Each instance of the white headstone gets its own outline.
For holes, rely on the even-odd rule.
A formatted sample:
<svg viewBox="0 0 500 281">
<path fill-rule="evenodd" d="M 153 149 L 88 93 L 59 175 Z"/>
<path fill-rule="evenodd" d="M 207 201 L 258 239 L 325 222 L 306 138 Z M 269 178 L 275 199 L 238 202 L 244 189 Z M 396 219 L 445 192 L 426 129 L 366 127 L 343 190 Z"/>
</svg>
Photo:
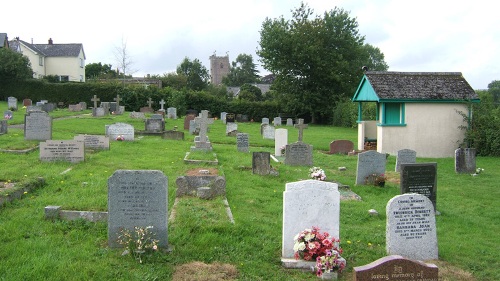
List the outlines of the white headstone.
<svg viewBox="0 0 500 281">
<path fill-rule="evenodd" d="M 414 193 L 395 196 L 389 200 L 386 209 L 386 216 L 387 220 L 386 227 L 386 249 L 388 255 L 400 255 L 409 259 L 418 260 L 425 260 L 438 259 L 438 247 L 436 225 L 434 210 L 433 204 L 426 196 Z"/>
<path fill-rule="evenodd" d="M 281 151 L 281 147 L 285 148 L 288 143 L 288 130 L 286 129 L 276 129 L 275 132 L 275 156 L 282 156 Z"/>
<path fill-rule="evenodd" d="M 282 245 L 282 259 L 294 259 L 294 253 L 293 249 L 294 241 L 294 236 L 305 229 L 310 229 L 314 226 L 318 227 L 323 232 L 327 232 L 332 236 L 339 239 L 340 194 L 336 183 L 314 180 L 305 180 L 302 181 L 287 183 L 283 196 L 283 222 Z"/>
<path fill-rule="evenodd" d="M 129 124 L 123 123 L 117 123 L 110 125 L 106 125 L 106 136 L 108 136 L 110 140 L 116 140 L 119 136 L 123 137 L 124 142 L 125 141 L 133 141 L 134 139 L 135 131 L 133 126 Z"/>
<path fill-rule="evenodd" d="M 167 107 L 167 118 L 170 119 L 177 119 L 177 109 L 173 107 L 169 107 L 168 109 Z"/>
<path fill-rule="evenodd" d="M 228 135 L 230 133 L 234 131 L 237 131 L 238 127 L 238 124 L 237 123 L 229 122 L 227 123 L 226 124 L 226 135 Z"/>
<path fill-rule="evenodd" d="M 275 117 L 273 121 L 273 125 L 276 126 L 280 126 L 282 121 L 281 122 L 281 117 Z"/>
<path fill-rule="evenodd" d="M 8 97 L 8 109 L 16 110 L 18 109 L 17 104 L 17 98 L 13 97 Z"/>
</svg>

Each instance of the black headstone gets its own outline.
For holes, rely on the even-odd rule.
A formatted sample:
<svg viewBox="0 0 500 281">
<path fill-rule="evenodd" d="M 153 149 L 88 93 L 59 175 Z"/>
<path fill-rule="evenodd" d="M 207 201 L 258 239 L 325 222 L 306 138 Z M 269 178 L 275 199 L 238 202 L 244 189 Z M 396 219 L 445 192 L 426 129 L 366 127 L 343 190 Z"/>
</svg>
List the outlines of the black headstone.
<svg viewBox="0 0 500 281">
<path fill-rule="evenodd" d="M 400 184 L 400 190 L 401 194 L 410 193 L 415 193 L 423 195 L 430 199 L 436 212 L 437 184 L 437 163 L 425 163 L 409 164 L 401 163 Z"/>
</svg>

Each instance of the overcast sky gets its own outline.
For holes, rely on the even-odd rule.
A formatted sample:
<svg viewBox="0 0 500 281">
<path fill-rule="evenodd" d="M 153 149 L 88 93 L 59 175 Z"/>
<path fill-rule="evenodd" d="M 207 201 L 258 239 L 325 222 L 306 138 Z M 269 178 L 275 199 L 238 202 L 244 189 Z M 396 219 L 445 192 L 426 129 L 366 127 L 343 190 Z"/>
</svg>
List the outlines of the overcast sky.
<svg viewBox="0 0 500 281">
<path fill-rule="evenodd" d="M 251 54 L 256 64 L 260 63 L 255 52 L 259 45 L 261 26 L 266 17 L 292 19 L 291 10 L 300 6 L 301 0 L 184 0 L 172 2 L 168 1 L 91 0 L 83 1 L 8 1 L 2 4 L 2 13 L 0 17 L 0 32 L 7 33 L 10 40 L 18 36 L 22 40 L 39 44 L 47 43 L 50 37 L 56 43 L 83 43 L 87 64 L 99 62 L 117 66 L 114 50 L 120 46 L 123 38 L 133 63 L 134 76 L 144 76 L 148 74 L 162 74 L 174 71 L 184 58 L 199 59 L 209 71 L 209 56 L 215 53 L 220 56 L 228 54 L 231 63 L 240 54 Z M 380 48 L 391 71 L 434 72 L 461 72 L 474 89 L 486 89 L 488 84 L 494 80 L 500 80 L 500 18 L 498 14 L 499 3 L 489 0 L 461 1 L 441 0 L 399 1 L 381 0 L 310 0 L 305 2 L 318 15 L 340 6 L 358 21 L 360 34 L 365 36 L 365 42 Z M 260 75 L 269 74 L 259 66 Z"/>
</svg>

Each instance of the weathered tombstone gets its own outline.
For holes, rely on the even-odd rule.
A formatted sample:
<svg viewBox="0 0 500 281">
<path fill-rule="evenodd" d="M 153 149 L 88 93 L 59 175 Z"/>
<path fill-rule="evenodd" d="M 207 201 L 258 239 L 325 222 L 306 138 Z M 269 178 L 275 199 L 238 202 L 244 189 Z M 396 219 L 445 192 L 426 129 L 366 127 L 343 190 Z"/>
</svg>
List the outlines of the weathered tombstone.
<svg viewBox="0 0 500 281">
<path fill-rule="evenodd" d="M 236 135 L 237 141 L 237 150 L 240 152 L 249 152 L 249 137 L 248 133 L 239 133 Z"/>
<path fill-rule="evenodd" d="M 416 151 L 409 149 L 400 149 L 402 150 L 398 150 L 397 154 L 395 170 L 396 172 L 400 172 L 401 170 L 401 164 L 405 163 L 412 164 L 416 163 Z"/>
<path fill-rule="evenodd" d="M 110 111 L 110 102 L 101 102 L 100 105 L 100 107 L 104 109 L 104 115 L 108 115 Z"/>
<path fill-rule="evenodd" d="M 189 133 L 195 135 L 199 134 L 199 127 L 198 127 L 195 119 L 193 119 L 189 121 Z"/>
<path fill-rule="evenodd" d="M 117 110 L 118 110 L 117 103 L 115 102 L 111 102 L 109 103 L 110 107 L 109 110 L 113 113 L 111 114 L 116 114 Z"/>
<path fill-rule="evenodd" d="M 147 227 L 152 226 L 151 232 L 155 234 L 154 238 L 159 240 L 158 246 L 164 248 L 168 247 L 168 179 L 161 171 L 155 170 L 116 170 L 108 180 L 108 245 L 112 248 L 123 247 L 117 241 L 121 231 L 125 229 L 129 231 L 133 232 L 135 227 Z"/>
<path fill-rule="evenodd" d="M 40 151 L 39 158 L 42 162 L 63 161 L 69 162 L 76 163 L 84 161 L 84 143 L 80 141 L 72 140 L 47 140 L 44 142 L 40 142 Z"/>
<path fill-rule="evenodd" d="M 150 119 L 146 119 L 145 126 L 145 132 L 150 133 L 162 133 L 165 129 L 165 122 L 163 119 L 153 118 L 148 118 Z"/>
<path fill-rule="evenodd" d="M 276 126 L 280 126 L 282 121 L 281 118 L 282 117 L 275 117 L 273 121 L 273 125 Z"/>
<path fill-rule="evenodd" d="M 423 195 L 427 197 L 432 203 L 436 212 L 437 188 L 437 163 L 429 163 L 407 164 L 401 164 L 400 183 L 400 190 L 401 194 L 410 193 L 415 193 Z"/>
<path fill-rule="evenodd" d="M 235 115 L 234 113 L 226 113 L 226 123 L 232 123 L 236 122 Z"/>
<path fill-rule="evenodd" d="M 253 152 L 252 161 L 252 168 L 253 174 L 264 175 L 269 175 L 271 170 L 270 163 L 270 153 L 268 152 Z"/>
<path fill-rule="evenodd" d="M 109 112 L 106 108 L 102 107 L 96 107 L 98 108 L 93 108 L 92 111 L 92 116 L 95 117 L 100 117 L 104 116 Z"/>
<path fill-rule="evenodd" d="M 269 118 L 262 118 L 262 120 L 261 124 L 265 124 L 269 125 Z"/>
<path fill-rule="evenodd" d="M 13 97 L 8 97 L 8 109 L 16 111 L 18 109 L 17 102 L 17 98 Z"/>
<path fill-rule="evenodd" d="M 285 154 L 285 164 L 292 166 L 309 166 L 313 165 L 313 157 L 312 155 L 313 151 L 313 146 L 302 142 L 296 142 L 291 144 L 286 145 Z"/>
<path fill-rule="evenodd" d="M 129 124 L 123 123 L 117 123 L 110 125 L 106 125 L 106 136 L 108 136 L 110 140 L 114 140 L 121 139 L 125 141 L 133 141 L 134 139 L 135 131 L 133 126 Z"/>
<path fill-rule="evenodd" d="M 169 107 L 168 109 L 167 107 L 167 118 L 172 119 L 177 119 L 177 109 L 173 107 Z"/>
<path fill-rule="evenodd" d="M 192 119 L 193 121 L 196 116 L 191 114 L 187 115 L 186 114 L 184 121 L 184 130 L 189 130 L 190 126 L 190 122 Z"/>
<path fill-rule="evenodd" d="M 282 154 L 281 152 L 283 147 L 287 148 L 286 147 L 287 143 L 288 145 L 288 130 L 286 129 L 281 129 L 281 128 L 275 130 L 275 156 L 282 156 Z"/>
<path fill-rule="evenodd" d="M 11 120 L 13 117 L 13 111 L 9 110 L 5 110 L 7 111 L 4 111 L 4 115 L 3 119 L 7 120 Z"/>
<path fill-rule="evenodd" d="M 27 106 L 26 111 L 26 113 L 32 112 L 36 111 L 34 112 L 41 112 L 42 110 L 40 106 Z"/>
<path fill-rule="evenodd" d="M 432 203 L 426 196 L 414 193 L 408 194 L 398 195 L 389 200 L 386 209 L 386 250 L 388 255 L 400 255 L 413 260 L 425 260 L 438 259 L 438 247 L 436 225 L 434 210 Z"/>
<path fill-rule="evenodd" d="M 180 197 L 188 195 L 194 195 L 199 197 L 203 199 L 212 199 L 217 196 L 223 195 L 224 197 L 226 194 L 226 181 L 223 176 L 211 175 L 198 175 L 194 176 L 182 176 L 177 178 L 176 181 L 177 189 L 176 193 L 176 197 Z"/>
<path fill-rule="evenodd" d="M 286 122 L 286 126 L 294 126 L 293 121 L 291 118 L 287 118 Z"/>
<path fill-rule="evenodd" d="M 29 112 L 25 115 L 24 126 L 24 140 L 48 140 L 52 139 L 52 117 L 48 115 L 48 113 L 41 111 L 32 111 L 34 112 Z"/>
<path fill-rule="evenodd" d="M 293 249 L 294 243 L 294 237 L 300 232 L 306 229 L 310 229 L 314 226 L 319 228 L 322 232 L 327 232 L 333 237 L 339 239 L 340 213 L 340 194 L 336 183 L 314 180 L 304 180 L 302 181 L 287 183 L 283 195 L 283 217 L 282 250 L 282 262 L 287 267 L 292 267 L 299 262 L 294 257 L 294 253 Z"/>
<path fill-rule="evenodd" d="M 157 119 L 164 120 L 164 116 L 161 114 L 152 114 L 150 117 L 150 119 Z"/>
<path fill-rule="evenodd" d="M 405 258 L 399 255 L 391 255 L 389 256 L 383 257 L 367 265 L 355 267 L 353 268 L 354 274 L 354 281 L 377 280 L 399 281 L 403 280 L 412 281 L 438 281 L 438 268 L 435 264 L 430 264 Z"/>
<path fill-rule="evenodd" d="M 93 135 L 81 134 L 74 137 L 74 140 L 76 140 L 84 143 L 84 147 L 87 149 L 98 150 L 109 150 L 110 147 L 109 142 L 109 137 L 100 135 Z"/>
<path fill-rule="evenodd" d="M 228 122 L 230 123 L 226 123 L 226 136 L 230 134 L 231 132 L 236 131 L 237 131 L 238 127 L 238 124 L 236 123 Z"/>
<path fill-rule="evenodd" d="M 87 103 L 85 102 L 79 102 L 79 103 L 81 110 L 87 110 Z"/>
<path fill-rule="evenodd" d="M 476 171 L 476 149 L 474 148 L 460 148 L 455 150 L 455 172 L 458 173 L 475 173 Z"/>
<path fill-rule="evenodd" d="M 42 110 L 46 112 L 51 112 L 55 110 L 56 106 L 56 104 L 54 103 L 45 103 L 41 105 Z"/>
<path fill-rule="evenodd" d="M 178 131 L 175 129 L 173 130 L 169 130 L 164 132 L 162 136 L 163 139 L 174 140 L 184 140 L 184 132 Z"/>
<path fill-rule="evenodd" d="M 30 99 L 24 99 L 23 102 L 23 106 L 27 107 L 32 105 L 32 100 Z"/>
<path fill-rule="evenodd" d="M 386 155 L 375 151 L 370 150 L 362 153 L 358 154 L 357 167 L 356 180 L 355 185 L 362 185 L 366 184 L 367 177 L 373 174 L 381 175 L 385 174 L 386 166 Z"/>
<path fill-rule="evenodd" d="M 352 141 L 348 140 L 335 140 L 330 143 L 330 149 L 329 154 L 347 154 L 352 151 L 354 150 L 354 145 Z"/>
<path fill-rule="evenodd" d="M 304 124 L 304 119 L 298 119 L 298 123 L 293 126 L 298 129 L 298 142 L 302 142 L 303 140 L 303 130 L 308 128 L 308 125 L 306 124 Z"/>
<path fill-rule="evenodd" d="M 8 125 L 7 120 L 0 120 L 0 135 L 5 134 L 8 132 Z"/>
<path fill-rule="evenodd" d="M 68 111 L 71 112 L 75 112 L 82 111 L 81 105 L 79 104 L 70 104 L 68 107 Z"/>
<path fill-rule="evenodd" d="M 220 115 L 220 119 L 222 120 L 223 124 L 226 124 L 226 118 L 227 112 L 221 112 Z"/>
<path fill-rule="evenodd" d="M 212 148 L 210 141 L 209 141 L 207 136 L 208 126 L 209 124 L 213 124 L 214 120 L 213 118 L 208 118 L 208 111 L 206 110 L 202 110 L 200 115 L 201 116 L 196 118 L 196 121 L 199 125 L 200 127 L 199 138 L 198 142 L 195 138 L 195 146 L 190 148 L 192 151 L 197 150 L 211 150 Z"/>
<path fill-rule="evenodd" d="M 275 127 L 270 125 L 263 124 L 261 127 L 262 129 L 263 138 L 266 139 L 275 139 Z"/>
<path fill-rule="evenodd" d="M 146 118 L 144 113 L 142 112 L 137 112 L 133 111 L 135 112 L 130 112 L 129 117 L 135 119 L 144 119 Z"/>
</svg>

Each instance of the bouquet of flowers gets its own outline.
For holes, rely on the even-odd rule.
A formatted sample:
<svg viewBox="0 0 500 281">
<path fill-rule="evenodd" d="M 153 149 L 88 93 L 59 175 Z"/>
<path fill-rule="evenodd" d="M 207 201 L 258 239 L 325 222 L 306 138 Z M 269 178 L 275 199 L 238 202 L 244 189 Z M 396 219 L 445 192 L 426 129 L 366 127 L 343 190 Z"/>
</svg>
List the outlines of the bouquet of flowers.
<svg viewBox="0 0 500 281">
<path fill-rule="evenodd" d="M 4 119 L 8 120 L 12 119 L 12 115 L 6 114 L 4 115 Z"/>
<path fill-rule="evenodd" d="M 340 272 L 346 265 L 346 261 L 339 255 L 342 254 L 342 250 L 339 245 L 340 240 L 330 236 L 327 232 L 321 233 L 318 227 L 314 227 L 311 229 L 306 229 L 297 234 L 294 238 L 294 245 L 293 249 L 295 258 L 310 261 L 316 261 L 316 275 L 320 276 L 325 272 L 332 272 L 337 270 Z"/>
<path fill-rule="evenodd" d="M 124 141 L 125 137 L 124 139 L 124 136 L 120 135 L 116 137 L 116 140 L 119 141 Z"/>
<path fill-rule="evenodd" d="M 144 259 L 144 255 L 149 254 L 158 250 L 158 244 L 159 240 L 154 239 L 155 234 L 151 230 L 154 226 L 140 227 L 134 227 L 134 233 L 126 229 L 122 229 L 118 238 L 118 243 L 127 248 L 130 255 L 141 263 L 143 263 Z"/>
<path fill-rule="evenodd" d="M 317 180 L 323 181 L 327 178 L 326 177 L 324 170 L 319 167 L 313 167 L 309 169 L 310 175 L 311 178 Z"/>
</svg>

